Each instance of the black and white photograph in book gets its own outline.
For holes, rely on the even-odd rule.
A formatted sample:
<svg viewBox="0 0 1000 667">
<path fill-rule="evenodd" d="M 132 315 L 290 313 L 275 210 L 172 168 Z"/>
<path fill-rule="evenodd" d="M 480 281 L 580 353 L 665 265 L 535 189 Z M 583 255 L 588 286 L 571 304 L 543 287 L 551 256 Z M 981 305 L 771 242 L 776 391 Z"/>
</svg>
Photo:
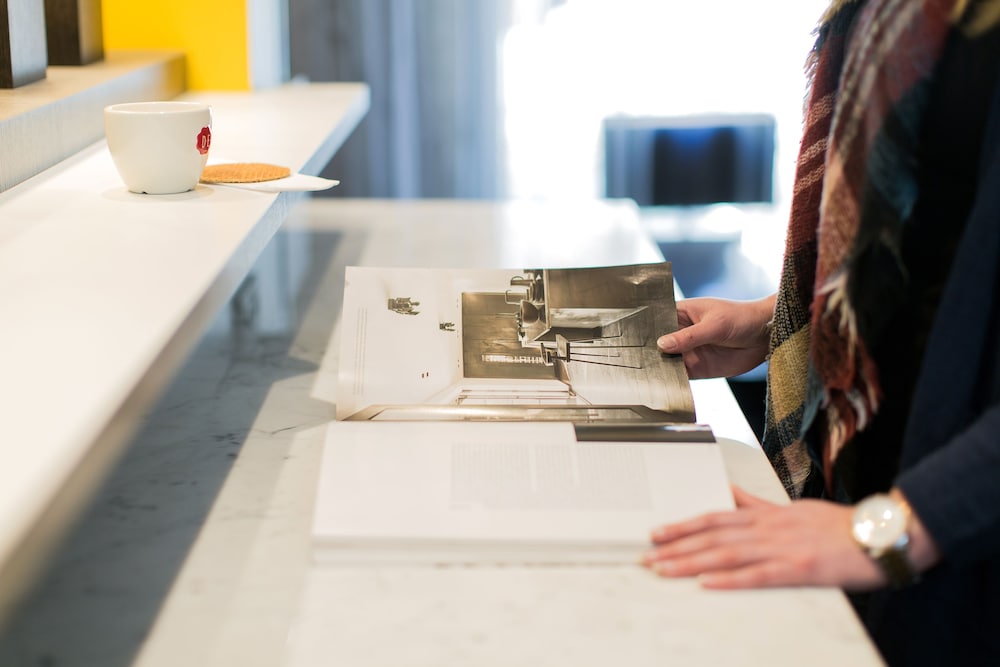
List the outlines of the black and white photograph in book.
<svg viewBox="0 0 1000 667">
<path fill-rule="evenodd" d="M 657 337 L 678 327 L 670 262 L 621 266 L 549 269 L 451 269 L 348 267 L 346 271 L 336 418 L 351 420 L 566 421 L 590 423 L 652 422 L 690 424 L 696 420 L 688 377 L 681 357 L 662 354 L 656 347 Z"/>
</svg>

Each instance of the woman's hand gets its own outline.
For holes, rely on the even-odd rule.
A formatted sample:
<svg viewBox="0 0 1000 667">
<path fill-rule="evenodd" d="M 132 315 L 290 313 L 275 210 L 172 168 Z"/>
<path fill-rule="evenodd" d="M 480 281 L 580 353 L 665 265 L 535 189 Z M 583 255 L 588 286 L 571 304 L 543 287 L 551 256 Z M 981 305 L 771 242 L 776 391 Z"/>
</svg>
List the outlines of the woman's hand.
<svg viewBox="0 0 1000 667">
<path fill-rule="evenodd" d="M 769 338 L 768 322 L 772 319 L 775 299 L 773 295 L 757 301 L 736 301 L 712 298 L 695 298 L 678 301 L 677 308 L 679 330 L 658 338 L 658 347 L 663 353 L 682 354 L 689 376 L 693 379 L 715 377 L 730 377 L 750 371 L 764 361 L 768 352 Z"/>
<path fill-rule="evenodd" d="M 667 577 L 699 576 L 701 584 L 708 588 L 728 589 L 782 586 L 819 585 L 837 586 L 850 590 L 868 590 L 887 585 L 887 578 L 876 562 L 867 556 L 852 538 L 852 507 L 819 500 L 799 500 L 787 505 L 772 504 L 733 487 L 737 510 L 707 514 L 691 520 L 658 528 L 652 534 L 653 548 L 644 556 L 643 563 L 657 574 Z"/>
</svg>

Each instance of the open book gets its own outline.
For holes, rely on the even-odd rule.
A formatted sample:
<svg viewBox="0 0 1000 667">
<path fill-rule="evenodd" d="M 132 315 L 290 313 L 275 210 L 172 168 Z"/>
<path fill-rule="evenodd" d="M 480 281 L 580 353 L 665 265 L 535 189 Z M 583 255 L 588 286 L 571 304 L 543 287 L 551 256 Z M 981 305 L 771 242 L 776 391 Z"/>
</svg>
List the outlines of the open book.
<svg viewBox="0 0 1000 667">
<path fill-rule="evenodd" d="M 695 410 L 683 359 L 660 353 L 656 346 L 657 337 L 678 328 L 670 262 L 624 266 L 568 269 L 491 269 L 487 270 L 349 267 L 346 272 L 337 399 L 338 420 L 397 421 L 567 421 L 591 424 L 694 424 Z"/>
<path fill-rule="evenodd" d="M 718 444 L 707 426 L 695 424 L 693 397 L 682 359 L 658 352 L 656 337 L 678 328 L 670 263 L 664 263 L 581 269 L 466 270 L 348 267 L 344 295 L 336 421 L 328 426 L 313 527 L 316 560 L 343 563 L 637 563 L 654 526 L 733 506 Z"/>
<path fill-rule="evenodd" d="M 511 422 L 486 424 L 478 422 L 340 422 L 330 424 L 323 459 L 313 527 L 315 561 L 353 565 L 387 563 L 418 564 L 636 564 L 649 545 L 650 531 L 658 525 L 733 506 L 718 442 L 662 443 L 578 441 L 572 424 L 553 422 Z"/>
</svg>

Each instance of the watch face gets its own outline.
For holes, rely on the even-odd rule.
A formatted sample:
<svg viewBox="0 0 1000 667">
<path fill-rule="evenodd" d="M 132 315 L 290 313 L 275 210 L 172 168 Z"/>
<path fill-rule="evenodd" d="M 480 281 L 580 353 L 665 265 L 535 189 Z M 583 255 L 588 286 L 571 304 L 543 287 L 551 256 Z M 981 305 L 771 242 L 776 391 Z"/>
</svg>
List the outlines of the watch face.
<svg viewBox="0 0 1000 667">
<path fill-rule="evenodd" d="M 905 510 L 891 497 L 883 495 L 876 495 L 866 499 L 857 505 L 854 515 L 854 535 L 857 540 L 868 548 L 877 551 L 889 548 L 897 543 L 906 534 L 907 518 Z"/>
</svg>

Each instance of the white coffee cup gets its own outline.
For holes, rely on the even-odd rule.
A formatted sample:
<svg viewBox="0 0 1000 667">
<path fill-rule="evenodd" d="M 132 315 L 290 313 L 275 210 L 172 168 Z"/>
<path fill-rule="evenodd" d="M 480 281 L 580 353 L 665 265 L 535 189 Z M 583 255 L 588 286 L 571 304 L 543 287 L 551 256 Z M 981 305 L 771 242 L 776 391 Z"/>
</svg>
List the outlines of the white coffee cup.
<svg viewBox="0 0 1000 667">
<path fill-rule="evenodd" d="M 116 168 L 128 189 L 134 193 L 167 194 L 186 192 L 196 187 L 207 160 L 211 138 L 212 119 L 210 107 L 204 103 L 175 101 L 160 101 L 117 104 L 104 108 L 105 131 L 108 146 Z"/>
</svg>

